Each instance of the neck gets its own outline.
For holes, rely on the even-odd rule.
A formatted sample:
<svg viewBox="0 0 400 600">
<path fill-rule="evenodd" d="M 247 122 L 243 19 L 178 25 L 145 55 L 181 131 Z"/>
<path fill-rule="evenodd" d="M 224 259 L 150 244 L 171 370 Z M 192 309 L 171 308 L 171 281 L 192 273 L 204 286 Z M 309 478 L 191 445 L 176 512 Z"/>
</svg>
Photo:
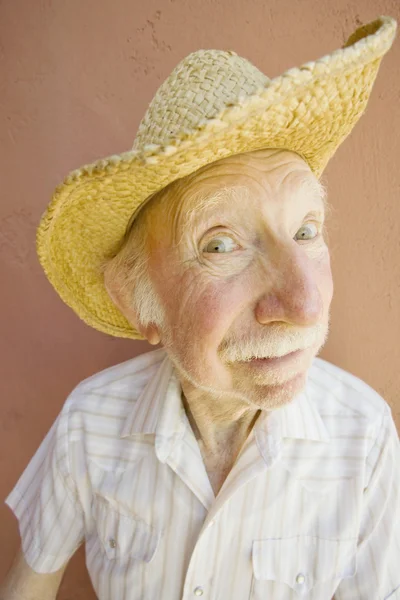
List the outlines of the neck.
<svg viewBox="0 0 400 600">
<path fill-rule="evenodd" d="M 233 454 L 237 455 L 253 427 L 259 414 L 260 410 L 242 404 L 235 400 L 230 401 L 225 398 L 223 400 L 197 389 L 186 381 L 181 381 L 182 391 L 182 400 L 189 422 L 203 452 L 211 456 L 217 456 L 221 458 L 229 454 L 232 458 Z"/>
</svg>

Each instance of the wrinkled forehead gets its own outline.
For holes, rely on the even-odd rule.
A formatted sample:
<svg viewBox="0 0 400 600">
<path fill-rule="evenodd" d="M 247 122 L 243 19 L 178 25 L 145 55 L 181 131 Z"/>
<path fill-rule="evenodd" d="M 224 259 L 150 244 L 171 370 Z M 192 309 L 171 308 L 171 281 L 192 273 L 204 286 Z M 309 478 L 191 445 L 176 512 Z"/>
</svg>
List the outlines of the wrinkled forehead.
<svg viewBox="0 0 400 600">
<path fill-rule="evenodd" d="M 240 218 L 263 211 L 270 205 L 272 209 L 288 213 L 291 209 L 306 210 L 319 209 L 323 214 L 326 197 L 326 192 L 324 187 L 315 176 L 304 161 L 290 152 L 289 156 L 270 157 L 267 161 L 261 154 L 257 156 L 237 156 L 208 166 L 171 186 L 162 201 L 157 203 L 156 211 L 158 224 L 156 237 L 161 238 L 170 230 L 174 238 L 181 233 L 219 215 L 236 215 Z"/>
<path fill-rule="evenodd" d="M 175 222 L 179 229 L 185 229 L 203 221 L 207 221 L 215 215 L 230 214 L 236 214 L 241 217 L 251 213 L 256 216 L 269 207 L 275 211 L 286 213 L 290 213 L 291 209 L 300 211 L 318 209 L 323 213 L 325 208 L 326 192 L 324 187 L 313 174 L 302 169 L 288 171 L 283 177 L 276 177 L 274 181 L 270 177 L 263 180 L 259 178 L 255 179 L 250 176 L 218 177 L 202 181 L 197 181 L 182 191 L 173 208 L 176 212 Z"/>
</svg>

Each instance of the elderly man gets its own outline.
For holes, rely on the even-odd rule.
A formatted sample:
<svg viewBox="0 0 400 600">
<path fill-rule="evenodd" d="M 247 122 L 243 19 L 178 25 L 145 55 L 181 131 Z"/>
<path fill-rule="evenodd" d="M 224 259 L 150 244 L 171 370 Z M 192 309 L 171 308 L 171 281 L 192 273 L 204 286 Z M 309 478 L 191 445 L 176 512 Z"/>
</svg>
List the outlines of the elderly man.
<svg viewBox="0 0 400 600">
<path fill-rule="evenodd" d="M 316 356 L 327 339 L 333 285 L 325 228 L 328 203 L 319 175 L 334 150 L 348 134 L 365 107 L 380 60 L 394 38 L 395 22 L 385 16 L 354 33 L 344 49 L 270 82 L 255 67 L 232 52 L 201 51 L 186 58 L 162 85 L 142 122 L 132 152 L 74 171 L 58 189 L 38 231 L 38 252 L 47 275 L 64 300 L 88 323 L 112 335 L 145 339 L 163 347 L 91 376 L 74 389 L 43 443 L 6 501 L 20 521 L 22 548 L 3 587 L 1 599 L 55 598 L 66 563 L 85 540 L 87 568 L 100 600 L 253 599 L 373 600 L 400 597 L 399 441 L 388 404 L 365 382 Z"/>
</svg>

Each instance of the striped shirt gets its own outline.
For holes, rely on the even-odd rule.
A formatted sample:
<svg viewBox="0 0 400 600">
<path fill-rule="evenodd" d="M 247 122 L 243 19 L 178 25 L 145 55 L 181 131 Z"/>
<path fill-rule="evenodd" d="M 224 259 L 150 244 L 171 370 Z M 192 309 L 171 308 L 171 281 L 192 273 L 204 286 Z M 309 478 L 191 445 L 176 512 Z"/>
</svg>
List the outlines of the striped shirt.
<svg viewBox="0 0 400 600">
<path fill-rule="evenodd" d="M 6 501 L 18 518 L 24 554 L 29 565 L 38 573 L 50 573 L 63 566 L 84 540 L 87 569 L 99 600 L 190 600 L 199 595 L 208 600 L 332 600 L 396 600 L 400 598 L 400 571 L 399 440 L 388 404 L 364 381 L 320 358 L 315 358 L 308 372 L 305 389 L 288 404 L 269 413 L 262 412 L 219 493 L 215 498 L 197 442 L 182 404 L 180 383 L 174 368 L 164 349 L 158 349 L 107 369 L 81 382 L 70 394 L 52 427 Z"/>
</svg>

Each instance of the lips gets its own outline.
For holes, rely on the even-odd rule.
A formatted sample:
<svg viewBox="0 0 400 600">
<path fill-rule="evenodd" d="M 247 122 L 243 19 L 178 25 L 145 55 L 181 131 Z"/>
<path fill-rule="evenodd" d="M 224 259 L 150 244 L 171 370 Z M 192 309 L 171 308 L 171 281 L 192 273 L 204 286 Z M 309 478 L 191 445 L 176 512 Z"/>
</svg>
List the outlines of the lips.
<svg viewBox="0 0 400 600">
<path fill-rule="evenodd" d="M 280 365 L 288 363 L 296 358 L 302 354 L 303 350 L 298 350 L 280 357 L 268 358 L 255 358 L 248 361 L 243 361 L 242 365 L 243 364 L 248 364 L 256 366 L 271 366 Z"/>
</svg>

